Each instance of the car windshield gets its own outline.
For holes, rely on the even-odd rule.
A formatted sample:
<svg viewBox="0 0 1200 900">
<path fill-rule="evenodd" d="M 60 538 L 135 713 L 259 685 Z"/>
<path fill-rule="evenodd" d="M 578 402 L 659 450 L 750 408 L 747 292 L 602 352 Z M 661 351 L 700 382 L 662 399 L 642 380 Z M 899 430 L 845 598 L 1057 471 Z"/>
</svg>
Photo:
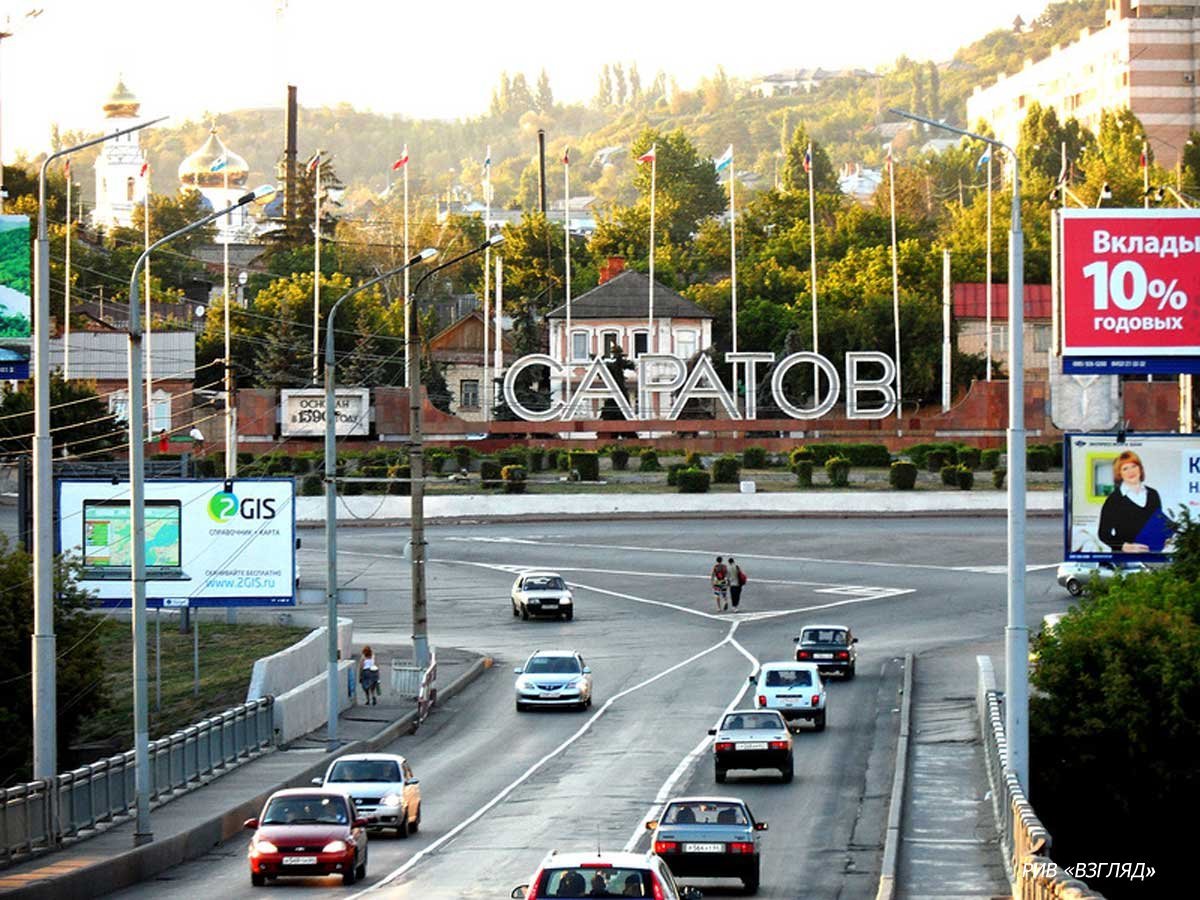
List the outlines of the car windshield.
<svg viewBox="0 0 1200 900">
<path fill-rule="evenodd" d="M 811 673 L 806 670 L 782 670 L 769 670 L 766 674 L 764 681 L 766 687 L 807 687 L 812 685 Z"/>
<path fill-rule="evenodd" d="M 342 760 L 333 765 L 327 782 L 377 782 L 396 783 L 401 781 L 399 766 L 392 760 Z"/>
<path fill-rule="evenodd" d="M 646 870 L 611 866 L 597 867 L 583 866 L 545 870 L 539 882 L 537 895 L 552 898 L 633 897 L 653 897 L 651 873 Z"/>
<path fill-rule="evenodd" d="M 555 576 L 533 576 L 525 579 L 523 585 L 524 591 L 562 591 L 567 588 L 561 577 Z"/>
<path fill-rule="evenodd" d="M 846 632 L 838 629 L 809 629 L 804 631 L 802 639 L 803 643 L 814 643 L 844 645 L 846 641 Z"/>
<path fill-rule="evenodd" d="M 574 657 L 543 657 L 530 658 L 525 668 L 525 674 L 576 674 L 580 672 L 580 666 Z"/>
<path fill-rule="evenodd" d="M 321 796 L 288 796 L 275 798 L 270 801 L 261 819 L 262 825 L 315 824 L 344 825 L 350 822 L 345 800 L 339 797 Z"/>
<path fill-rule="evenodd" d="M 669 805 L 663 817 L 663 824 L 674 825 L 747 825 L 748 821 L 745 809 L 739 804 L 697 801 L 684 803 L 673 803 Z"/>
<path fill-rule="evenodd" d="M 784 729 L 784 724 L 782 718 L 778 713 L 738 713 L 726 716 L 721 727 L 725 730 L 749 730 L 772 729 Z"/>
</svg>

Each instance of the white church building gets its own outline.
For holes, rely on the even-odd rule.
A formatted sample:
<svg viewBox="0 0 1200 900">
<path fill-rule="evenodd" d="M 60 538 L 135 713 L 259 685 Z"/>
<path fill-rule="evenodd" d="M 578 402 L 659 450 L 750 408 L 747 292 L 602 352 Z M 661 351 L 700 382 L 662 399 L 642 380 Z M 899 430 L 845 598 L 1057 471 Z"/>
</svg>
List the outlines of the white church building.
<svg viewBox="0 0 1200 900">
<path fill-rule="evenodd" d="M 135 131 L 104 142 L 94 165 L 96 199 L 91 221 L 96 227 L 133 226 L 133 209 L 145 201 L 147 181 L 143 174 L 146 156 L 139 139 L 140 132 Z M 113 130 L 138 124 L 140 104 L 120 78 L 116 87 L 103 106 L 107 126 Z"/>
</svg>

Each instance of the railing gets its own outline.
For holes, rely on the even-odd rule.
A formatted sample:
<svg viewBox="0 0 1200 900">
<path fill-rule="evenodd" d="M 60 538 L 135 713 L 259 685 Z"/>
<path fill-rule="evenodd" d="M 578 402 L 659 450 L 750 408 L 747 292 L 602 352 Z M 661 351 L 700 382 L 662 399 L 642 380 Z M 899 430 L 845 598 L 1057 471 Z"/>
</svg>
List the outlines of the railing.
<svg viewBox="0 0 1200 900">
<path fill-rule="evenodd" d="M 50 851 L 66 842 L 88 837 L 136 811 L 135 753 L 131 750 L 59 775 L 51 781 L 36 781 L 0 791 L 0 866 L 6 866 L 30 856 Z M 273 742 L 273 698 L 265 697 L 237 706 L 149 744 L 150 802 L 160 806 L 181 792 L 227 772 Z"/>
<path fill-rule="evenodd" d="M 417 698 L 417 705 L 418 709 L 416 722 L 417 726 L 424 722 L 432 710 L 436 702 L 437 695 L 436 682 L 437 665 L 436 658 L 436 651 L 430 647 L 430 663 L 422 676 Z"/>
<path fill-rule="evenodd" d="M 1102 895 L 1091 890 L 1084 882 L 1072 878 L 1058 868 L 1050 858 L 1051 836 L 1042 824 L 1027 799 L 1016 775 L 1007 767 L 1007 744 L 1000 692 L 996 688 L 995 676 L 990 657 L 977 657 L 978 678 L 976 698 L 995 816 L 999 829 L 1009 879 L 1013 886 L 1013 896 L 1022 900 L 1051 900 L 1056 897 L 1074 900 L 1104 900 Z"/>
</svg>

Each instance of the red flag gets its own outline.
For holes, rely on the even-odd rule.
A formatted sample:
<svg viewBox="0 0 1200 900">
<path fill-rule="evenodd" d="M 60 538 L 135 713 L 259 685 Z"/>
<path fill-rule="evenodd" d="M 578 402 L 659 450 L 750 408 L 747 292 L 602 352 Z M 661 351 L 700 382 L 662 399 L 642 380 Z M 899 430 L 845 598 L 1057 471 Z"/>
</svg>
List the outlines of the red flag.
<svg viewBox="0 0 1200 900">
<path fill-rule="evenodd" d="M 146 177 L 149 170 L 149 165 L 148 161 L 143 163 L 139 173 L 139 177 L 144 178 Z"/>
<path fill-rule="evenodd" d="M 64 175 L 69 177 L 70 173 L 70 160 L 69 158 L 64 161 Z"/>
<path fill-rule="evenodd" d="M 1147 164 L 1147 155 L 1144 147 L 1140 154 L 1139 165 L 1142 168 L 1146 168 Z"/>
<path fill-rule="evenodd" d="M 407 145 L 404 145 L 401 156 L 393 163 L 391 167 L 393 171 L 400 169 L 408 163 L 409 159 L 409 154 L 407 149 Z"/>
<path fill-rule="evenodd" d="M 565 147 L 562 161 L 564 165 L 569 165 L 569 147 Z"/>
<path fill-rule="evenodd" d="M 656 160 L 656 143 L 646 153 L 637 158 L 637 162 L 641 163 L 652 162 Z"/>
<path fill-rule="evenodd" d="M 319 151 L 312 156 L 308 162 L 307 167 L 308 172 L 313 172 L 318 168 L 321 162 L 321 156 Z"/>
</svg>

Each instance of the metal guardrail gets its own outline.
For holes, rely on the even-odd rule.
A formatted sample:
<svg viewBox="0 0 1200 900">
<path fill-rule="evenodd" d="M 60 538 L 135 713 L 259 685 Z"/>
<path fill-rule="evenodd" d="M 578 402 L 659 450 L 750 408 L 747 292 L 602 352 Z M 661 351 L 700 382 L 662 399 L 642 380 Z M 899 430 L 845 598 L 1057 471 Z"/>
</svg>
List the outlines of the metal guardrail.
<svg viewBox="0 0 1200 900">
<path fill-rule="evenodd" d="M 978 674 L 976 700 L 982 735 L 995 818 L 999 829 L 1009 879 L 1013 887 L 1013 897 L 1022 900 L 1105 900 L 1102 895 L 1090 889 L 1085 882 L 1072 878 L 1054 864 L 1049 855 L 1052 839 L 1028 801 L 1016 775 L 1006 766 L 1007 748 L 1001 693 L 997 688 L 990 657 L 977 657 Z"/>
<path fill-rule="evenodd" d="M 0 791 L 0 868 L 25 858 L 52 850 L 66 842 L 86 838 L 136 811 L 135 752 L 131 750 L 61 774 L 49 782 L 36 781 Z M 225 773 L 274 742 L 272 697 L 263 697 L 235 707 L 149 743 L 151 804 L 160 806 L 182 791 Z"/>
<path fill-rule="evenodd" d="M 416 725 L 418 726 L 425 721 L 436 703 L 437 694 L 436 681 L 437 667 L 436 650 L 430 647 L 430 662 L 429 666 L 422 675 L 417 697 L 417 703 L 418 707 Z"/>
</svg>

